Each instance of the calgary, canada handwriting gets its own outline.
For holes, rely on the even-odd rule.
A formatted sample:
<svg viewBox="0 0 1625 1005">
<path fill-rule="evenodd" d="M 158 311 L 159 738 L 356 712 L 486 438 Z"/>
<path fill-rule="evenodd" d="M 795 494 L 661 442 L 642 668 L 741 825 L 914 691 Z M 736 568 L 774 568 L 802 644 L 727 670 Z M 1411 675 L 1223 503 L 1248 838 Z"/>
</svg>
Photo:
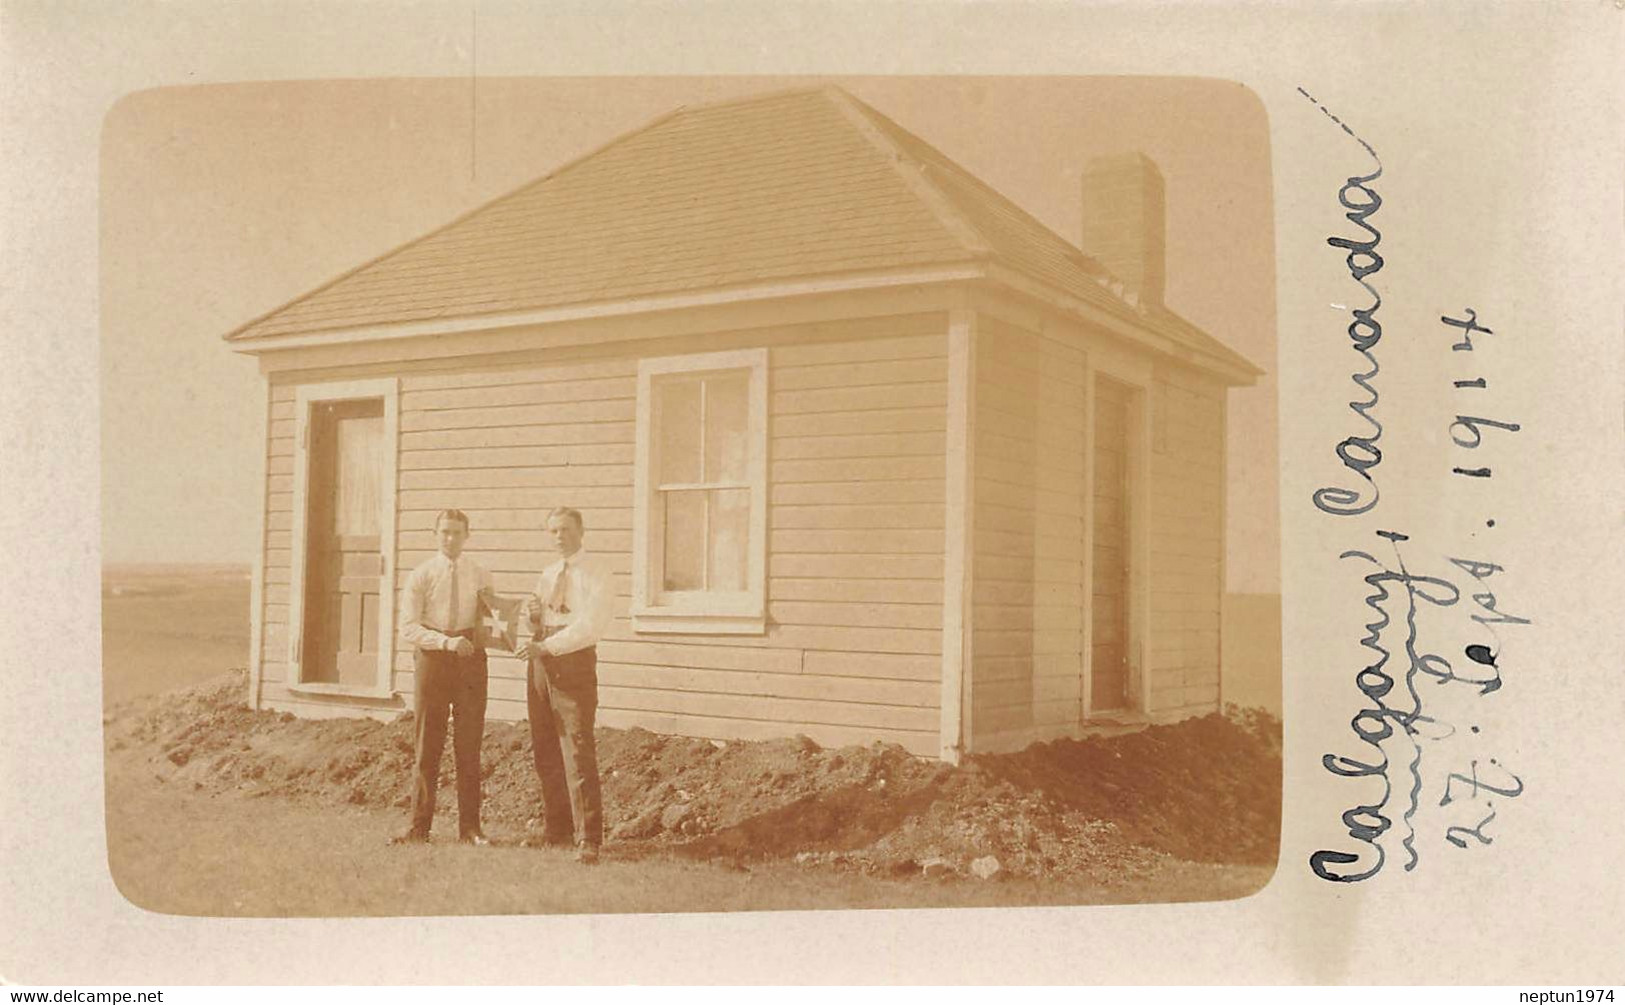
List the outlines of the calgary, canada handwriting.
<svg viewBox="0 0 1625 1005">
<path fill-rule="evenodd" d="M 1504 683 L 1502 627 L 1530 624 L 1530 619 L 1505 612 L 1489 581 L 1507 570 L 1486 556 L 1482 546 L 1433 548 L 1438 567 L 1425 574 L 1414 571 L 1416 544 L 1408 533 L 1376 528 L 1382 547 L 1346 548 L 1338 557 L 1365 564 L 1361 663 L 1352 680 L 1360 705 L 1348 722 L 1356 745 L 1352 752 L 1323 754 L 1321 765 L 1329 774 L 1356 784 L 1353 804 L 1340 815 L 1348 840 L 1313 852 L 1307 861 L 1314 875 L 1327 881 L 1352 884 L 1378 875 L 1391 855 L 1399 855 L 1407 872 L 1419 865 L 1429 835 L 1458 850 L 1492 845 L 1498 803 L 1522 795 L 1525 782 L 1497 757 L 1479 723 L 1493 715 Z M 1336 195 L 1345 217 L 1359 232 L 1325 239 L 1344 254 L 1342 266 L 1370 300 L 1352 309 L 1347 338 L 1363 361 L 1349 377 L 1363 394 L 1347 404 L 1362 427 L 1339 440 L 1333 452 L 1352 478 L 1311 494 L 1317 511 L 1341 518 L 1373 514 L 1382 496 L 1372 473 L 1383 460 L 1383 424 L 1377 417 L 1381 294 L 1371 281 L 1385 264 L 1378 250 L 1382 235 L 1372 220 L 1384 202 L 1374 187 L 1384 168 L 1373 147 L 1300 87 L 1298 91 L 1359 145 L 1375 166 L 1367 173 L 1349 173 Z M 1489 383 L 1475 353 L 1498 337 L 1471 306 L 1439 318 L 1450 338 L 1450 358 L 1472 366 L 1451 382 L 1453 420 L 1445 431 L 1454 448 L 1437 484 L 1393 487 L 1450 521 L 1491 503 L 1493 464 L 1522 427 L 1489 405 Z M 1488 532 L 1498 522 L 1481 511 L 1471 521 Z"/>
</svg>

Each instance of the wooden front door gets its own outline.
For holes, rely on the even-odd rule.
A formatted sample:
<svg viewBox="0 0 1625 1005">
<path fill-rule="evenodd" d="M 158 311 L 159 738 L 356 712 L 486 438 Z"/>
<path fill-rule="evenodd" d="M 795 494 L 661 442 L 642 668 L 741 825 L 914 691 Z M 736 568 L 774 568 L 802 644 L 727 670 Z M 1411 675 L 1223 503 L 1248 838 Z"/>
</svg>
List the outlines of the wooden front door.
<svg viewBox="0 0 1625 1005">
<path fill-rule="evenodd" d="M 1092 447 L 1093 451 L 1092 581 L 1090 587 L 1091 645 L 1088 706 L 1092 714 L 1128 708 L 1130 673 L 1130 568 L 1132 553 L 1131 434 L 1136 404 L 1130 387 L 1103 377 L 1095 382 Z"/>
<path fill-rule="evenodd" d="M 313 401 L 309 418 L 308 491 L 305 551 L 306 557 L 301 682 L 364 686 L 377 681 L 383 559 L 381 545 L 385 496 L 385 425 L 382 399 Z"/>
</svg>

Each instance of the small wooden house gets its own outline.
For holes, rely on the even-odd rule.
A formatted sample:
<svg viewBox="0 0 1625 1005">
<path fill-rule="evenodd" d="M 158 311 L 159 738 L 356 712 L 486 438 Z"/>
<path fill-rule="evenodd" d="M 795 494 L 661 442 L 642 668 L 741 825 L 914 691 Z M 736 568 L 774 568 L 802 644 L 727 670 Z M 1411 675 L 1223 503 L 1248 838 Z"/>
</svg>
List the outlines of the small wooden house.
<svg viewBox="0 0 1625 1005">
<path fill-rule="evenodd" d="M 409 706 L 414 664 L 394 632 L 396 594 L 410 569 L 433 553 L 432 519 L 445 506 L 471 515 L 470 549 L 494 574 L 498 592 L 524 593 L 552 557 L 540 528 L 552 506 L 583 511 L 589 549 L 609 557 L 619 590 L 617 619 L 598 651 L 602 723 L 719 739 L 805 734 L 826 745 L 883 740 L 944 759 L 1078 733 L 1102 721 L 1169 720 L 1217 708 L 1224 556 L 1226 390 L 1260 371 L 1162 306 L 1162 181 L 1138 155 L 1103 163 L 1085 179 L 1086 255 L 927 144 L 842 90 L 824 87 L 675 111 L 230 333 L 231 348 L 257 356 L 267 383 L 263 552 L 255 580 L 251 702 L 304 715 L 392 714 Z M 514 658 L 492 658 L 491 717 L 523 718 L 525 670 Z"/>
</svg>

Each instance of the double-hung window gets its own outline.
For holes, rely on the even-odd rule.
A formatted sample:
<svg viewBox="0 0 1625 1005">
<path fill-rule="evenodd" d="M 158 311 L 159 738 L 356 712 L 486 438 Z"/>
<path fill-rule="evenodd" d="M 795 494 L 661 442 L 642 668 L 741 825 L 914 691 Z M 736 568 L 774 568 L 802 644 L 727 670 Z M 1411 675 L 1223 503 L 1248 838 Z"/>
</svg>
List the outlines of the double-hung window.
<svg viewBox="0 0 1625 1005">
<path fill-rule="evenodd" d="M 767 351 L 758 349 L 642 360 L 639 367 L 633 561 L 633 627 L 638 632 L 761 633 L 765 625 L 767 418 Z"/>
</svg>

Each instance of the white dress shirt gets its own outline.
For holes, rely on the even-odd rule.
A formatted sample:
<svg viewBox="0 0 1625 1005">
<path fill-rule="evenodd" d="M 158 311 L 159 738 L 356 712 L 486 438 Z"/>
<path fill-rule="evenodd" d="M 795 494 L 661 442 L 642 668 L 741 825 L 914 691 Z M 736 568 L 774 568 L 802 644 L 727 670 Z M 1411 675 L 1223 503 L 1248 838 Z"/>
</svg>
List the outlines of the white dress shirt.
<svg viewBox="0 0 1625 1005">
<path fill-rule="evenodd" d="M 613 617 L 614 598 L 610 573 L 605 558 L 587 553 L 583 547 L 574 554 L 547 567 L 540 576 L 535 593 L 535 602 L 542 607 L 542 626 L 555 632 L 538 643 L 548 654 L 558 656 L 595 646 L 608 628 Z M 561 574 L 564 578 L 562 607 L 556 608 L 551 604 Z"/>
<path fill-rule="evenodd" d="M 491 588 L 491 575 L 465 552 L 456 559 L 458 610 L 451 610 L 452 561 L 440 552 L 413 570 L 402 592 L 399 634 L 403 642 L 428 650 L 451 650 L 455 644 L 449 635 L 474 628 L 479 622 L 479 592 Z"/>
</svg>

